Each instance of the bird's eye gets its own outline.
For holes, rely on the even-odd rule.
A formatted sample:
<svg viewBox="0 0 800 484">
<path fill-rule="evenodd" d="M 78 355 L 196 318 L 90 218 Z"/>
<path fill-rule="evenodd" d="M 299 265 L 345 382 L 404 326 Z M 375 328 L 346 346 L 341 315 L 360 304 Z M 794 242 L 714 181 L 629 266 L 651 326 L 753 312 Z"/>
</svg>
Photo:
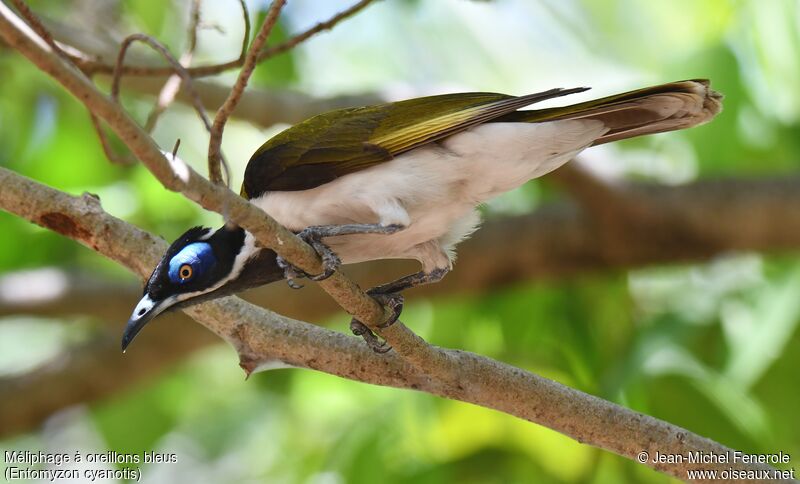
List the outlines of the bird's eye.
<svg viewBox="0 0 800 484">
<path fill-rule="evenodd" d="M 169 281 L 173 284 L 184 284 L 193 283 L 204 278 L 209 270 L 215 266 L 216 260 L 210 245 L 205 242 L 196 242 L 187 245 L 179 252 L 170 259 L 168 266 L 168 272 Z"/>
<path fill-rule="evenodd" d="M 182 281 L 185 281 L 191 278 L 193 274 L 193 269 L 191 265 L 187 264 L 184 264 L 180 267 L 179 272 L 179 276 Z"/>
</svg>

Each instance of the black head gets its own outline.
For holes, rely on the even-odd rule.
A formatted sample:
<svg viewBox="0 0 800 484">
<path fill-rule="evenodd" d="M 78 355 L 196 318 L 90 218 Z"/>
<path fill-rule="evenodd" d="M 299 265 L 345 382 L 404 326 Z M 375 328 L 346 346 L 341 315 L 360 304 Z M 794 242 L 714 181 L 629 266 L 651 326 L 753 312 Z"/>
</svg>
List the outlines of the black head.
<svg viewBox="0 0 800 484">
<path fill-rule="evenodd" d="M 283 273 L 278 270 L 273 251 L 256 249 L 251 237 L 243 229 L 223 227 L 215 231 L 204 227 L 196 227 L 189 230 L 172 243 L 145 285 L 143 296 L 134 310 L 123 335 L 122 346 L 123 352 L 141 329 L 151 320 L 168 309 L 186 306 L 280 279 Z"/>
</svg>

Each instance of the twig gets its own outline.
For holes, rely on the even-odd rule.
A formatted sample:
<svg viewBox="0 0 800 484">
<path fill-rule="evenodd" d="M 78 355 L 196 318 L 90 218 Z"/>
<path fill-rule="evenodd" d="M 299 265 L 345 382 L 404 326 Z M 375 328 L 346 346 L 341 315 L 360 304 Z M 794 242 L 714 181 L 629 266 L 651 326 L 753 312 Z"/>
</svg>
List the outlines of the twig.
<svg viewBox="0 0 800 484">
<path fill-rule="evenodd" d="M 349 8 L 338 13 L 326 21 L 321 22 L 301 33 L 293 36 L 289 39 L 276 46 L 264 49 L 260 53 L 257 60 L 260 62 L 292 49 L 309 38 L 323 31 L 332 29 L 338 23 L 354 15 L 376 0 L 362 0 Z"/>
<path fill-rule="evenodd" d="M 58 54 L 64 58 L 71 60 L 72 58 L 66 53 L 60 47 L 38 17 L 23 0 L 12 0 L 12 2 L 34 31 Z"/>
<path fill-rule="evenodd" d="M 222 174 L 220 168 L 222 135 L 228 118 L 235 109 L 257 64 L 258 54 L 266 42 L 287 0 L 274 0 L 260 29 L 249 48 L 239 75 L 226 100 L 217 112 L 210 133 L 208 152 L 208 169 L 209 179 L 214 183 L 218 184 L 223 183 Z M 228 175 L 227 180 L 231 180 Z"/>
<path fill-rule="evenodd" d="M 235 60 L 222 63 L 191 67 L 187 68 L 187 72 L 194 78 L 218 74 L 234 68 L 240 67 L 244 63 L 245 59 L 251 31 L 251 22 L 249 12 L 245 0 L 238 0 L 242 11 L 244 27 L 244 32 L 239 57 Z M 172 75 L 173 69 L 169 67 L 131 66 L 122 66 L 122 74 L 130 76 L 159 76 Z M 95 61 L 87 58 L 78 59 L 81 69 L 88 74 L 100 73 L 111 74 L 115 72 L 117 66 L 111 66 L 102 62 Z"/>
<path fill-rule="evenodd" d="M 259 62 L 286 51 L 320 32 L 331 28 L 364 8 L 376 0 L 362 0 L 348 9 L 339 13 L 327 21 L 322 22 L 307 30 L 272 48 L 268 48 L 259 54 Z M 195 79 L 202 77 L 214 75 L 243 66 L 251 29 L 249 13 L 243 0 L 239 0 L 242 7 L 245 29 L 242 51 L 237 59 L 221 63 L 197 66 L 187 68 L 187 72 Z M 169 76 L 174 73 L 172 67 L 166 66 L 126 65 L 122 67 L 122 75 L 139 77 L 150 76 Z M 72 60 L 87 74 L 113 74 L 114 66 L 99 60 L 94 59 L 89 56 L 71 56 Z"/>
<path fill-rule="evenodd" d="M 157 121 L 160 116 L 176 98 L 181 86 L 181 77 L 177 74 L 172 74 L 164 84 L 157 97 L 156 103 L 149 114 L 145 123 L 145 131 L 151 133 L 155 127 Z M 190 19 L 188 33 L 188 44 L 186 49 L 179 60 L 180 65 L 185 68 L 189 67 L 195 51 L 197 43 L 198 28 L 200 21 L 200 8 L 201 0 L 193 0 L 191 6 Z M 199 101 L 200 97 L 195 89 L 195 95 Z"/>
<path fill-rule="evenodd" d="M 177 157 L 177 153 L 179 149 L 181 143 L 181 139 L 179 138 L 177 138 L 175 143 L 173 147 L 173 149 L 171 153 L 172 157 L 172 159 L 175 159 Z"/>
<path fill-rule="evenodd" d="M 113 73 L 111 92 L 111 99 L 118 103 L 121 78 L 124 72 L 123 66 L 125 57 L 130 46 L 137 41 L 141 42 L 151 47 L 165 58 L 172 67 L 172 71 L 180 77 L 190 95 L 192 104 L 207 130 L 211 130 L 211 123 L 206 113 L 199 96 L 194 88 L 191 76 L 175 57 L 171 54 L 167 48 L 156 39 L 148 35 L 140 33 L 134 33 L 125 38 L 120 47 L 120 49 Z"/>
<path fill-rule="evenodd" d="M 111 99 L 118 103 L 121 77 L 123 70 L 121 67 L 124 63 L 124 59 L 127 51 L 134 41 L 141 41 L 161 54 L 170 64 L 175 72 L 179 77 L 189 94 L 193 107 L 202 121 L 207 131 L 213 134 L 211 123 L 206 113 L 199 95 L 195 89 L 193 83 L 192 78 L 178 60 L 176 60 L 166 47 L 157 40 L 145 34 L 137 33 L 126 37 L 121 45 L 112 80 Z M 219 159 L 227 174 L 229 172 L 228 165 L 222 154 L 218 153 Z"/>
<path fill-rule="evenodd" d="M 245 0 L 239 0 L 240 5 L 242 12 L 244 25 L 245 29 L 242 41 L 242 44 L 238 61 L 240 65 L 244 63 L 246 58 L 248 47 L 250 41 L 251 27 L 251 22 L 248 8 L 246 4 Z"/>
</svg>

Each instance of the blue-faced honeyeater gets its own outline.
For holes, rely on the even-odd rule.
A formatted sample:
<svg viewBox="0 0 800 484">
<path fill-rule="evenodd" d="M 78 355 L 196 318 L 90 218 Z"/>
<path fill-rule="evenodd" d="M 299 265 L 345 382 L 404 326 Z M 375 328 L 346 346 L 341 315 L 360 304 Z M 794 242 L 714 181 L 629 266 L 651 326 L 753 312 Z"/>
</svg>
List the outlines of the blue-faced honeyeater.
<svg viewBox="0 0 800 484">
<path fill-rule="evenodd" d="M 534 110 L 521 109 L 537 102 L 581 92 L 587 88 L 555 89 L 520 97 L 493 93 L 464 93 L 433 96 L 364 107 L 336 110 L 315 116 L 283 131 L 265 143 L 251 156 L 240 194 L 312 245 L 322 257 L 325 273 L 307 276 L 268 249 L 259 247 L 251 233 L 230 224 L 217 229 L 193 227 L 173 242 L 151 275 L 127 325 L 121 344 L 124 350 L 145 324 L 162 312 L 277 281 L 305 276 L 318 280 L 330 275 L 341 264 L 389 258 L 417 259 L 422 271 L 370 290 L 370 295 L 394 309 L 395 321 L 402 307 L 401 290 L 440 280 L 452 267 L 455 246 L 480 225 L 476 206 L 560 167 L 588 147 L 632 137 L 687 128 L 710 121 L 721 109 L 721 96 L 710 88 L 708 80 L 689 80 L 659 85 L 569 106 Z M 377 351 L 385 350 L 367 327 L 355 319 L 350 326 Z"/>
</svg>

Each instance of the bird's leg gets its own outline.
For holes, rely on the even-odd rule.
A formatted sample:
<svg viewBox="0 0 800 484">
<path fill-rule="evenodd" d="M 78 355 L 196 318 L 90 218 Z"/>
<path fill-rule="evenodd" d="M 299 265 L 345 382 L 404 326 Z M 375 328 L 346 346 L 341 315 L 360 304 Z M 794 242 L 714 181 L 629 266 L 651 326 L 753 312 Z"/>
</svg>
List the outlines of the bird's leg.
<svg viewBox="0 0 800 484">
<path fill-rule="evenodd" d="M 296 234 L 300 238 L 313 247 L 322 260 L 323 272 L 317 275 L 310 275 L 289 263 L 279 255 L 276 260 L 277 264 L 283 269 L 288 286 L 297 289 L 303 287 L 294 280 L 305 277 L 315 281 L 320 281 L 328 278 L 336 271 L 341 263 L 339 258 L 322 240 L 323 238 L 347 235 L 364 234 L 378 234 L 389 235 L 404 229 L 404 226 L 396 224 L 387 225 L 375 224 L 344 224 L 340 225 L 321 225 L 308 227 Z"/>
<path fill-rule="evenodd" d="M 449 267 L 436 268 L 429 272 L 421 271 L 417 273 L 405 276 L 395 281 L 372 288 L 366 292 L 383 306 L 388 307 L 393 313 L 388 319 L 377 326 L 381 329 L 385 329 L 393 324 L 398 320 L 403 308 L 404 299 L 400 292 L 407 289 L 426 284 L 438 282 L 450 271 Z M 350 324 L 350 328 L 354 335 L 362 337 L 370 348 L 377 353 L 385 353 L 392 348 L 384 341 L 380 341 L 373 331 L 363 323 L 354 317 Z"/>
</svg>

